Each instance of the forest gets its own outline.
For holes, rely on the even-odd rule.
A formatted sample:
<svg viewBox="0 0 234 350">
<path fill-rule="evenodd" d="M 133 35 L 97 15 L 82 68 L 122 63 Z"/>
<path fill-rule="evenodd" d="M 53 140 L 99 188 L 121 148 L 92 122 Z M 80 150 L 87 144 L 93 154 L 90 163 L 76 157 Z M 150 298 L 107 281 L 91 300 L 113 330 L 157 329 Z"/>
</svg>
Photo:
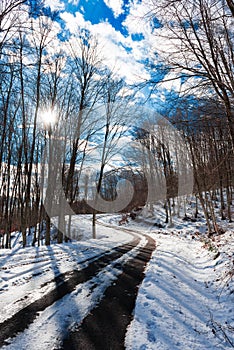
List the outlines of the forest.
<svg viewBox="0 0 234 350">
<path fill-rule="evenodd" d="M 200 206 L 205 217 L 208 237 L 215 233 L 222 233 L 222 227 L 217 224 L 217 219 L 233 221 L 232 209 L 234 186 L 234 6 L 233 0 L 217 1 L 206 0 L 192 1 L 151 0 L 148 11 L 142 16 L 142 21 L 150 25 L 154 42 L 144 63 L 150 78 L 131 85 L 116 71 L 109 66 L 98 38 L 87 29 L 78 26 L 72 34 L 64 29 L 58 11 L 51 11 L 42 1 L 2 0 L 0 6 L 0 235 L 2 248 L 11 248 L 11 233 L 16 230 L 21 231 L 23 246 L 27 247 L 27 231 L 33 230 L 33 246 L 41 244 L 41 232 L 45 230 L 45 245 L 51 245 L 51 218 L 58 216 L 57 243 L 67 241 L 71 235 L 71 216 L 78 213 L 92 213 L 92 234 L 95 239 L 96 213 L 128 213 L 139 207 L 147 206 L 151 209 L 159 201 L 166 212 L 166 222 L 171 224 L 176 211 L 180 216 L 180 207 L 187 196 L 193 194 L 197 204 L 194 214 L 195 219 Z M 169 90 L 160 104 L 154 101 L 152 96 L 160 93 L 164 82 L 173 84 L 179 81 L 181 85 L 180 91 Z M 139 92 L 144 92 L 144 98 L 139 98 Z"/>
</svg>

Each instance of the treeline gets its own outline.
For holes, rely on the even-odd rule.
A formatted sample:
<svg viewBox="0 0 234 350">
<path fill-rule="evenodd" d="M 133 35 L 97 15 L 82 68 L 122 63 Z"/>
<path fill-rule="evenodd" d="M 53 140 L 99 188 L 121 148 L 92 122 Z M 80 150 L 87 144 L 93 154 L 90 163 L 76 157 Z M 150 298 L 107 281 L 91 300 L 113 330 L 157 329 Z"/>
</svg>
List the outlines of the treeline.
<svg viewBox="0 0 234 350">
<path fill-rule="evenodd" d="M 35 225 L 35 238 L 33 244 L 40 241 L 39 236 L 40 228 L 36 224 L 46 220 L 46 244 L 50 244 L 50 218 L 45 211 L 43 193 L 40 188 L 43 170 L 42 166 L 46 148 L 50 153 L 46 163 L 51 163 L 52 158 L 59 155 L 62 166 L 62 184 L 67 200 L 71 204 L 79 194 L 79 182 L 85 157 L 91 151 L 97 149 L 97 145 L 92 141 L 95 133 L 99 137 L 100 171 L 99 187 L 105 164 L 110 156 L 115 142 L 121 135 L 124 125 L 130 94 L 126 94 L 125 83 L 116 77 L 107 67 L 97 40 L 87 30 L 80 28 L 64 42 L 59 39 L 61 28 L 56 19 L 57 13 L 47 15 L 38 7 L 32 8 L 24 1 L 7 0 L 0 3 L 0 109 L 1 113 L 0 128 L 0 206 L 0 221 L 1 231 L 4 236 L 4 247 L 10 247 L 10 233 L 17 227 L 22 233 L 24 247 L 26 243 L 26 231 L 28 227 Z M 63 239 L 63 234 L 57 236 L 60 243 Z M 48 182 L 53 182 L 57 180 L 51 177 Z M 60 150 L 54 146 L 59 144 Z M 102 130 L 102 135 L 97 134 Z"/>
<path fill-rule="evenodd" d="M 171 108 L 167 108 L 167 114 L 174 123 L 181 131 L 185 137 L 190 151 L 192 164 L 194 171 L 194 191 L 199 197 L 208 226 L 208 232 L 218 231 L 214 210 L 216 195 L 218 190 L 221 201 L 220 214 L 223 220 L 226 216 L 231 221 L 231 205 L 233 198 L 234 111 L 234 57 L 233 53 L 234 41 L 234 0 L 217 1 L 209 0 L 166 0 L 156 1 L 152 0 L 149 4 L 144 20 L 151 21 L 155 40 L 152 51 L 156 52 L 155 69 L 167 70 L 166 82 L 177 82 L 178 95 L 174 102 L 168 101 Z M 156 79 L 152 79 L 153 91 L 157 90 Z M 195 97 L 195 102 L 191 97 Z M 178 80 L 180 84 L 178 89 Z"/>
<path fill-rule="evenodd" d="M 218 231 L 214 210 L 215 196 L 219 194 L 221 201 L 220 216 L 231 220 L 231 204 L 233 193 L 233 100 L 228 83 L 233 83 L 232 77 L 233 57 L 223 49 L 222 60 L 228 55 L 228 79 L 224 73 L 215 80 L 202 73 L 203 78 L 211 79 L 209 84 L 202 84 L 202 89 L 206 86 L 208 90 L 217 93 L 217 99 L 196 97 L 191 107 L 190 98 L 179 98 L 179 103 L 169 112 L 165 109 L 165 118 L 169 119 L 175 130 L 167 135 L 168 128 L 161 123 L 156 129 L 144 128 L 144 124 L 149 118 L 148 110 L 140 107 L 134 97 L 137 90 L 127 86 L 125 82 L 108 68 L 97 39 L 86 30 L 79 28 L 66 39 L 60 39 L 61 29 L 55 14 L 35 11 L 25 1 L 3 0 L 0 6 L 0 199 L 0 227 L 3 247 L 11 248 L 11 232 L 16 229 L 22 231 L 23 247 L 27 244 L 27 228 L 34 226 L 34 235 L 33 244 L 40 244 L 40 233 L 44 224 L 46 229 L 45 244 L 50 245 L 51 216 L 45 208 L 56 208 L 56 214 L 59 218 L 58 233 L 59 244 L 70 235 L 71 225 L 71 213 L 67 212 L 65 200 L 72 209 L 84 200 L 98 201 L 98 196 L 110 202 L 116 199 L 116 186 L 119 178 L 123 177 L 122 194 L 130 193 L 128 186 L 132 183 L 135 194 L 132 201 L 121 207 L 121 211 L 149 202 L 150 207 L 158 200 L 162 200 L 167 214 L 167 220 L 171 220 L 174 206 L 178 194 L 180 174 L 179 163 L 193 169 L 194 186 L 193 191 L 202 204 L 209 232 Z M 93 219 L 92 229 L 94 239 L 96 236 L 96 214 L 101 211 L 93 205 L 92 209 Z M 137 119 L 142 121 L 133 133 L 130 127 Z M 159 186 L 161 182 L 164 193 L 151 188 L 151 184 Z M 107 170 L 111 167 L 119 168 L 119 164 L 130 171 Z M 183 139 L 183 148 L 179 142 L 178 131 Z M 64 216 L 69 213 L 68 227 Z M 150 125 L 157 125 L 158 121 L 151 120 Z M 184 153 L 183 161 L 177 158 Z M 56 183 L 61 184 L 60 188 L 56 188 Z M 234 39 L 229 37 L 229 45 Z M 158 182 L 151 181 L 153 176 Z M 95 178 L 91 173 L 95 169 Z M 133 147 L 129 139 L 134 141 Z M 226 94 L 228 99 L 224 101 Z"/>
</svg>

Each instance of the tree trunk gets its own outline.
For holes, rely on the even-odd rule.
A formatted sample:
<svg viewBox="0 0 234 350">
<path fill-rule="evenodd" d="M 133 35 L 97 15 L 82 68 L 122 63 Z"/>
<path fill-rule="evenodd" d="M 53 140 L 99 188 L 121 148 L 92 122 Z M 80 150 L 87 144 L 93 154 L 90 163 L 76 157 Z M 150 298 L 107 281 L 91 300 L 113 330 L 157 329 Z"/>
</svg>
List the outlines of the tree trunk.
<svg viewBox="0 0 234 350">
<path fill-rule="evenodd" d="M 45 241 L 45 245 L 48 246 L 49 246 L 51 242 L 49 241 L 51 241 L 50 234 L 50 228 L 51 220 L 48 214 L 46 212 L 46 230 Z"/>
<path fill-rule="evenodd" d="M 92 218 L 92 235 L 93 239 L 94 239 L 98 238 L 96 236 L 96 213 L 94 210 Z"/>
</svg>

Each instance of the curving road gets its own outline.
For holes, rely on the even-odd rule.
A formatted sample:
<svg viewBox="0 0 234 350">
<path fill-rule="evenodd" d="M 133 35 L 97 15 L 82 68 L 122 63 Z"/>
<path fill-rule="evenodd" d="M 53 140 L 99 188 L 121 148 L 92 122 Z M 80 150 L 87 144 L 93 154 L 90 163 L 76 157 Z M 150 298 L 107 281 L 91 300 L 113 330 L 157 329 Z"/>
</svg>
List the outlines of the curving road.
<svg viewBox="0 0 234 350">
<path fill-rule="evenodd" d="M 60 299 L 72 292 L 80 284 L 90 280 L 100 272 L 105 270 L 109 265 L 120 270 L 118 277 L 105 291 L 98 305 L 83 320 L 76 330 L 67 334 L 65 339 L 62 339 L 60 349 L 68 349 L 97 350 L 124 349 L 124 340 L 126 329 L 132 318 L 132 315 L 139 286 L 143 279 L 145 267 L 151 256 L 155 248 L 155 241 L 148 236 L 145 236 L 145 242 L 143 246 L 141 236 L 131 233 L 134 237 L 132 241 L 90 260 L 88 266 L 80 270 L 75 270 L 56 276 L 54 280 L 56 287 L 39 299 L 31 303 L 0 324 L 0 347 L 8 344 L 9 338 L 14 338 L 20 333 L 25 331 L 34 321 L 37 317 L 39 313 Z M 129 259 L 128 253 L 135 251 L 132 254 Z"/>
<path fill-rule="evenodd" d="M 139 286 L 144 277 L 144 272 L 146 265 L 150 258 L 155 248 L 155 241 L 151 238 L 147 236 L 147 243 L 143 248 L 139 248 L 137 255 L 123 266 L 122 274 L 119 277 L 106 291 L 102 300 L 96 308 L 85 318 L 80 326 L 76 331 L 69 334 L 68 338 L 63 341 L 63 344 L 60 349 L 71 350 L 119 350 L 124 349 L 124 342 L 126 330 L 132 319 L 132 315 Z"/>
</svg>

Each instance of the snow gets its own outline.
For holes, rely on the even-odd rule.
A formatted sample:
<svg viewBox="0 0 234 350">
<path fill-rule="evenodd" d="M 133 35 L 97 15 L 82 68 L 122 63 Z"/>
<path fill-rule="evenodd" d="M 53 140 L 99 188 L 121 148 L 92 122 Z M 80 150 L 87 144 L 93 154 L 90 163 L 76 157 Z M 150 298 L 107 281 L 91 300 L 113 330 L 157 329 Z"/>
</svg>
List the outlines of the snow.
<svg viewBox="0 0 234 350">
<path fill-rule="evenodd" d="M 170 349 L 207 349 L 224 349 L 228 348 L 228 344 L 224 342 L 224 339 L 215 336 L 212 332 L 212 318 L 218 322 L 229 323 L 234 327 L 234 311 L 233 304 L 234 298 L 230 296 L 230 300 L 224 300 L 228 302 L 220 303 L 217 292 L 217 285 L 213 283 L 216 279 L 216 274 L 215 269 L 219 261 L 213 260 L 207 251 L 202 247 L 202 243 L 194 241 L 189 241 L 185 238 L 167 236 L 163 235 L 155 235 L 157 243 L 157 249 L 154 253 L 150 263 L 147 268 L 146 276 L 140 288 L 133 321 L 128 330 L 126 338 L 127 349 L 131 350 L 138 349 L 142 350 L 151 349 L 169 350 Z"/>
<path fill-rule="evenodd" d="M 1 312 L 0 317 L 0 322 L 2 322 L 11 316 L 17 311 L 34 301 L 38 299 L 46 292 L 52 290 L 55 286 L 54 282 L 48 283 L 57 275 L 76 269 L 83 268 L 88 265 L 87 259 L 89 261 L 113 248 L 131 240 L 131 236 L 125 233 L 102 226 L 97 231 L 97 240 L 92 240 L 88 231 L 84 234 L 83 239 L 89 237 L 89 241 L 84 241 L 77 243 L 68 243 L 64 245 L 59 245 L 55 244 L 50 247 L 29 247 L 25 250 L 16 245 L 9 255 L 9 251 L 0 250 L 0 308 Z M 86 220 L 82 217 L 74 219 L 74 223 L 78 221 L 84 226 L 90 224 L 89 220 Z M 26 300 L 23 296 L 27 295 Z"/>
<path fill-rule="evenodd" d="M 140 246 L 144 246 L 146 240 L 142 234 L 147 233 L 155 239 L 157 246 L 145 271 L 145 277 L 139 289 L 132 321 L 127 330 L 125 342 L 126 350 L 172 350 L 229 349 L 234 347 L 234 283 L 230 272 L 233 267 L 234 233 L 232 224 L 226 223 L 227 230 L 224 234 L 208 239 L 205 234 L 195 234 L 204 231 L 204 221 L 186 223 L 181 219 L 175 219 L 173 227 L 156 228 L 153 224 L 154 220 L 146 215 L 140 217 L 135 221 L 131 221 L 125 226 L 118 226 L 120 215 L 100 215 L 97 227 L 97 241 L 91 238 L 90 216 L 78 216 L 72 219 L 73 230 L 80 228 L 80 241 L 60 245 L 54 244 L 49 247 L 29 247 L 25 250 L 20 247 L 20 240 L 16 233 L 13 251 L 0 250 L 0 322 L 2 322 L 55 287 L 55 283 L 50 281 L 58 274 L 82 268 L 88 264 L 87 259 L 91 260 L 115 247 L 132 240 L 131 232 L 138 232 L 141 236 Z M 121 272 L 121 265 L 117 263 L 132 258 L 136 252 L 137 247 L 109 265 L 88 281 L 78 285 L 75 290 L 42 311 L 24 332 L 9 340 L 9 344 L 2 349 L 19 350 L 32 350 L 56 349 L 68 331 L 76 328 L 82 320 L 100 301 L 106 288 L 111 285 Z"/>
<path fill-rule="evenodd" d="M 101 299 L 107 287 L 110 286 L 121 272 L 119 265 L 123 260 L 127 261 L 128 260 L 136 255 L 137 250 L 136 248 L 113 262 L 103 271 L 103 270 L 93 278 L 87 282 L 78 285 L 78 287 L 71 293 L 44 310 L 43 312 L 40 312 L 35 322 L 31 324 L 27 330 L 23 334 L 18 336 L 14 339 L 14 343 L 3 348 L 14 350 L 23 349 L 29 349 L 38 350 L 51 348 L 52 343 L 54 348 L 60 345 L 60 341 L 59 336 L 64 335 L 70 330 L 74 329 L 88 314 L 97 304 Z M 145 238 L 142 238 L 141 246 L 143 246 L 145 242 Z M 43 337 L 39 336 L 43 333 Z M 115 267 L 116 264 L 118 268 Z"/>
</svg>

